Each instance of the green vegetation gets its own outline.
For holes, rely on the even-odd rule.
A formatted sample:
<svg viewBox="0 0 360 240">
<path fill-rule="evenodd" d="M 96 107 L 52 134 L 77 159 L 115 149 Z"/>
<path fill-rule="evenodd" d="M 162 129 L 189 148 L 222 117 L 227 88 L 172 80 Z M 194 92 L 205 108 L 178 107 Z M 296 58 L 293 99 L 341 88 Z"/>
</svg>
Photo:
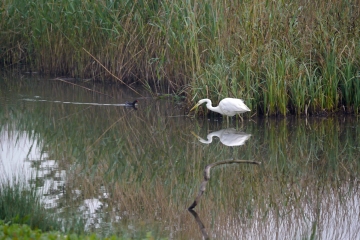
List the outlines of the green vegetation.
<svg viewBox="0 0 360 240">
<path fill-rule="evenodd" d="M 245 99 L 248 106 L 259 114 L 270 115 L 302 114 L 341 110 L 358 113 L 360 108 L 360 82 L 359 78 L 360 60 L 360 9 L 359 2 L 354 0 L 328 1 L 270 1 L 266 0 L 246 1 L 150 1 L 146 0 L 134 1 L 88 1 L 75 0 L 47 1 L 4 0 L 0 6 L 0 64 L 5 67 L 23 66 L 27 69 L 53 75 L 64 75 L 81 78 L 106 79 L 113 78 L 110 72 L 126 83 L 139 82 L 147 86 L 151 85 L 186 95 L 189 103 L 207 97 L 216 102 L 225 97 L 240 97 Z"/>
<path fill-rule="evenodd" d="M 13 181 L 2 179 L 0 179 L 0 220 L 10 224 L 24 224 L 28 226 L 32 229 L 38 229 L 42 231 L 62 231 L 68 233 L 73 233 L 80 234 L 84 233 L 84 225 L 80 216 L 67 216 L 67 220 L 59 220 L 64 217 L 63 215 L 54 213 L 53 209 L 47 209 L 41 201 L 41 194 L 37 190 L 37 186 L 34 184 L 30 186 L 24 181 L 20 179 L 14 178 Z"/>
<path fill-rule="evenodd" d="M 0 219 L 6 222 L 25 224 L 29 225 L 31 228 L 35 228 L 47 231 L 61 228 L 61 224 L 56 220 L 55 216 L 49 213 L 40 202 L 40 196 L 37 194 L 35 189 L 26 187 L 25 188 L 25 184 L 18 180 L 14 180 L 12 184 L 10 181 L 1 180 L 0 185 Z"/>
<path fill-rule="evenodd" d="M 29 226 L 20 224 L 6 224 L 2 221 L 0 221 L 0 238 L 3 239 L 67 239 L 64 234 L 63 236 L 58 233 L 59 232 L 54 232 L 42 233 L 41 230 L 32 230 Z M 75 238 L 70 238 L 73 239 L 77 239 Z"/>
<path fill-rule="evenodd" d="M 21 224 L 6 224 L 2 221 L 0 221 L 0 239 L 21 239 L 25 240 L 29 239 L 33 240 L 40 239 L 55 239 L 59 240 L 63 239 L 80 240 L 95 240 L 99 239 L 120 240 L 132 239 L 134 238 L 122 237 L 113 236 L 106 238 L 100 238 L 93 234 L 88 236 L 83 235 L 69 234 L 65 234 L 58 232 L 50 231 L 52 232 L 43 232 L 38 229 L 33 230 L 29 226 Z M 154 239 L 149 231 L 144 237 L 138 239 L 149 240 Z"/>
</svg>

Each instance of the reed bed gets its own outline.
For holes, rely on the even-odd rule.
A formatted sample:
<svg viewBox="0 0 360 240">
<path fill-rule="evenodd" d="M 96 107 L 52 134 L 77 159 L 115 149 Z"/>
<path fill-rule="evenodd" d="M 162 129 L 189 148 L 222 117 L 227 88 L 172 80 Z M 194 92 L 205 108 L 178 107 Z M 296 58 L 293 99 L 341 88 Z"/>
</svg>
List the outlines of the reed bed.
<svg viewBox="0 0 360 240">
<path fill-rule="evenodd" d="M 0 7 L 0 35 L 0 66 L 50 74 L 101 80 L 115 79 L 111 74 L 117 77 L 124 83 L 140 83 L 146 86 L 156 86 L 154 91 L 167 91 L 185 95 L 189 105 L 201 98 L 211 98 L 215 103 L 225 97 L 237 97 L 245 99 L 248 106 L 260 115 L 310 114 L 339 111 L 359 113 L 360 104 L 359 55 L 360 2 L 354 0 L 328 1 L 269 1 L 265 0 L 247 1 L 146 1 L 81 1 L 77 0 L 45 1 L 4 0 Z"/>
</svg>

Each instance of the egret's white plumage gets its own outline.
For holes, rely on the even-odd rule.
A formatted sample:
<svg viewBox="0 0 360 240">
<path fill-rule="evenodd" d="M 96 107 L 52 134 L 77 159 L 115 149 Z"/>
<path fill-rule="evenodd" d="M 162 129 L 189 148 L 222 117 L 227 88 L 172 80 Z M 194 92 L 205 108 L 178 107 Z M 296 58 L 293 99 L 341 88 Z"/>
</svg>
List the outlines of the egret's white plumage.
<svg viewBox="0 0 360 240">
<path fill-rule="evenodd" d="M 232 128 L 228 128 L 230 129 L 224 129 L 210 133 L 207 136 L 208 141 L 200 137 L 193 132 L 190 132 L 196 137 L 197 137 L 200 142 L 205 144 L 209 144 L 213 141 L 213 137 L 217 137 L 220 139 L 221 143 L 227 146 L 233 147 L 234 146 L 239 146 L 244 145 L 247 140 L 251 137 L 251 134 L 243 133 L 245 132 L 240 132 Z"/>
<path fill-rule="evenodd" d="M 222 100 L 221 100 L 218 106 L 217 107 L 213 107 L 210 99 L 203 99 L 199 100 L 197 104 L 189 111 L 191 111 L 195 109 L 202 104 L 206 102 L 206 106 L 209 110 L 220 113 L 220 114 L 232 117 L 234 115 L 246 112 L 251 111 L 244 103 L 245 102 L 241 99 L 233 98 L 226 98 Z"/>
</svg>

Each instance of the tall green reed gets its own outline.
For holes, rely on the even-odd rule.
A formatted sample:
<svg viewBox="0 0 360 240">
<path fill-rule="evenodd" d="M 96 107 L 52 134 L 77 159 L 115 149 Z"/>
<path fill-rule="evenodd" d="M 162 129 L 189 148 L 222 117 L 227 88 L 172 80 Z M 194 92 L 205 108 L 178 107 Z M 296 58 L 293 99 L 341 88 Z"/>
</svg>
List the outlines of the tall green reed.
<svg viewBox="0 0 360 240">
<path fill-rule="evenodd" d="M 226 53 L 222 54 L 231 60 L 242 61 L 246 55 L 247 69 L 241 70 L 243 75 L 247 72 L 252 72 L 256 74 L 248 90 L 255 92 L 258 96 L 256 100 L 257 109 L 264 114 L 280 114 L 285 115 L 288 110 L 299 115 L 305 113 L 315 113 L 322 110 L 331 111 L 339 109 L 341 102 L 341 97 L 338 93 L 340 88 L 339 80 L 341 74 L 338 70 L 341 59 L 347 59 L 350 55 L 345 56 L 340 52 L 345 43 L 349 43 L 351 53 L 355 49 L 351 41 L 347 42 L 346 37 L 338 38 L 342 33 L 333 29 L 325 22 L 326 11 L 334 10 L 332 6 L 319 3 L 317 11 L 312 3 L 294 4 L 271 3 L 262 1 L 251 4 L 240 4 L 241 13 L 235 17 L 236 21 L 227 21 L 239 25 L 230 33 L 222 35 L 227 39 L 236 39 L 230 50 L 223 48 Z M 341 28 L 347 28 L 348 32 L 342 34 L 353 37 L 353 24 L 353 20 L 344 14 L 337 19 L 331 18 Z M 199 84 L 195 84 L 194 91 L 197 99 L 202 96 L 197 87 L 203 85 L 203 79 Z M 341 2 L 341 8 L 348 12 L 351 8 L 351 2 Z M 279 79 L 282 75 L 280 69 L 282 65 L 284 69 L 286 80 Z M 279 55 L 283 62 L 293 62 L 287 65 L 275 60 Z M 225 93 L 214 95 L 215 99 L 222 95 L 229 96 L 225 89 Z M 301 66 L 306 66 L 306 76 L 300 70 Z M 351 11 L 350 16 L 359 15 L 358 11 Z M 259 82 L 261 82 L 262 87 L 258 88 Z M 233 57 L 236 52 L 238 58 Z M 214 92 L 221 90 L 217 88 Z"/>
</svg>

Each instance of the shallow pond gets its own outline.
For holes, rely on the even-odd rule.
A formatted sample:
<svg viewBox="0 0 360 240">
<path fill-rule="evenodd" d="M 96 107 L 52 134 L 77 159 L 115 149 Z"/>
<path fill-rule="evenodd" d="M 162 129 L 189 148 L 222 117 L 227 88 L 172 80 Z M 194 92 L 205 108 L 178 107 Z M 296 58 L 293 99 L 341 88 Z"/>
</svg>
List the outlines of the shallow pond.
<svg viewBox="0 0 360 240">
<path fill-rule="evenodd" d="M 353 116 L 296 118 L 292 117 L 277 119 L 251 117 L 244 114 L 244 122 L 233 119 L 229 124 L 216 117 L 209 119 L 188 116 L 180 101 L 166 95 L 154 96 L 140 87 L 132 86 L 137 92 L 112 85 L 103 86 L 90 83 L 66 83 L 61 81 L 29 79 L 25 80 L 1 79 L 0 84 L 0 169 L 3 174 L 1 180 L 8 180 L 16 176 L 40 191 L 44 205 L 51 211 L 55 210 L 64 218 L 75 215 L 84 220 L 86 231 L 95 231 L 102 236 L 125 232 L 134 237 L 138 231 L 151 231 L 154 236 L 175 239 L 200 239 L 208 237 L 212 239 L 360 239 L 359 175 L 360 137 L 359 119 Z M 233 164 L 223 164 L 212 167 L 210 180 L 204 182 L 203 172 L 206 166 L 221 161 L 229 161 Z M 187 210 L 199 194 L 200 186 L 203 191 L 192 213 Z M 139 102 L 136 108 L 121 105 L 136 98 Z M 262 164 L 234 163 L 234 160 L 252 160 Z"/>
</svg>

